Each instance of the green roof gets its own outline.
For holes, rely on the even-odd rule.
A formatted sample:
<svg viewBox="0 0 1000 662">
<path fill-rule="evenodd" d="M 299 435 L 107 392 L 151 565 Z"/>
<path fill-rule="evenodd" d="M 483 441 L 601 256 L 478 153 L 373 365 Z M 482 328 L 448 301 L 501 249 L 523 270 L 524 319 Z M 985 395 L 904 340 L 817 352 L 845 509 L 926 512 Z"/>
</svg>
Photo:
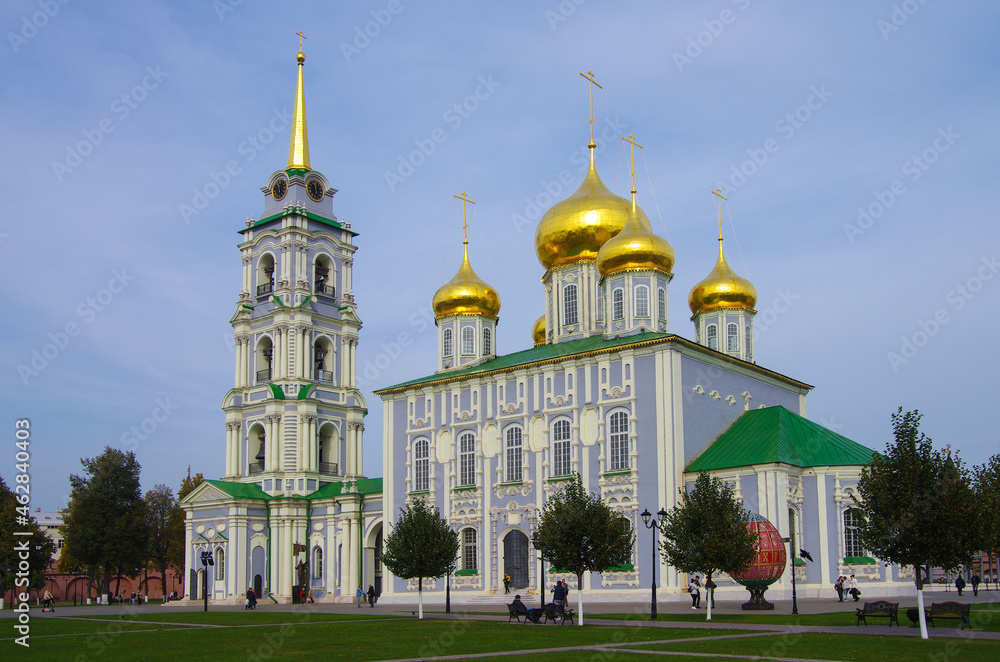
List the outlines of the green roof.
<svg viewBox="0 0 1000 662">
<path fill-rule="evenodd" d="M 340 222 L 330 219 L 324 217 L 311 212 L 289 208 L 256 221 L 249 227 L 238 230 L 238 233 L 243 234 L 252 229 L 258 228 L 287 215 L 294 214 L 305 216 L 309 219 L 338 229 L 344 229 Z M 349 230 L 345 230 L 353 236 L 357 236 L 358 233 Z"/>
<path fill-rule="evenodd" d="M 607 339 L 600 335 L 565 342 L 545 344 L 528 349 L 497 357 L 483 363 L 442 373 L 438 373 L 374 391 L 378 394 L 415 385 L 438 381 L 445 381 L 477 374 L 507 370 L 534 363 L 560 360 L 568 357 L 596 352 L 679 337 L 668 333 L 647 332 L 619 338 Z"/>
<path fill-rule="evenodd" d="M 206 482 L 218 488 L 230 496 L 242 499 L 267 500 L 287 498 L 283 496 L 270 496 L 263 491 L 258 483 L 245 483 L 220 480 L 207 480 Z M 335 481 L 324 485 L 312 493 L 304 497 L 291 497 L 295 498 L 303 498 L 311 500 L 328 498 L 340 495 L 342 490 L 343 481 Z M 382 494 L 383 478 L 362 478 L 355 481 L 358 494 L 363 495 Z"/>
<path fill-rule="evenodd" d="M 708 471 L 760 464 L 781 463 L 801 467 L 867 465 L 875 455 L 875 451 L 779 406 L 747 411 L 704 452 L 687 467 L 687 472 Z"/>
</svg>

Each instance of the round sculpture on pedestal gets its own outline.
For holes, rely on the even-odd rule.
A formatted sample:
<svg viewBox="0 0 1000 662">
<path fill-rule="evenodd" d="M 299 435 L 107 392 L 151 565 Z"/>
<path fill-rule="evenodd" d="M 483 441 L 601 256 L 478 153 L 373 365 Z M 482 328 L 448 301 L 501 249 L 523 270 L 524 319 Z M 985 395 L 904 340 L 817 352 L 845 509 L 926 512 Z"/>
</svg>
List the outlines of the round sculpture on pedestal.
<svg viewBox="0 0 1000 662">
<path fill-rule="evenodd" d="M 787 558 L 784 544 L 778 531 L 767 519 L 751 512 L 745 525 L 758 534 L 757 557 L 744 572 L 730 573 L 734 580 L 747 588 L 751 595 L 750 600 L 742 605 L 743 610 L 773 610 L 774 606 L 764 599 L 763 595 L 767 587 L 779 579 L 785 569 Z"/>
</svg>

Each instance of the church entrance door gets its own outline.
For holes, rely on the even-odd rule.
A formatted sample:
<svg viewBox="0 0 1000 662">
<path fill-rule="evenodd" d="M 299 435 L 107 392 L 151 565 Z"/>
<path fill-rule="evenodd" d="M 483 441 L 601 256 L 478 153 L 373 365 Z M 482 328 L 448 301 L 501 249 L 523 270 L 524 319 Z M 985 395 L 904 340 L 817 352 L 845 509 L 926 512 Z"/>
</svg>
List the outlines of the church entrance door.
<svg viewBox="0 0 1000 662">
<path fill-rule="evenodd" d="M 504 571 L 511 576 L 510 588 L 526 588 L 528 584 L 528 537 L 523 533 L 516 530 L 511 532 L 504 538 Z"/>
<path fill-rule="evenodd" d="M 262 575 L 258 574 L 254 576 L 253 584 L 253 588 L 255 595 L 260 599 L 264 597 L 262 593 Z"/>
</svg>

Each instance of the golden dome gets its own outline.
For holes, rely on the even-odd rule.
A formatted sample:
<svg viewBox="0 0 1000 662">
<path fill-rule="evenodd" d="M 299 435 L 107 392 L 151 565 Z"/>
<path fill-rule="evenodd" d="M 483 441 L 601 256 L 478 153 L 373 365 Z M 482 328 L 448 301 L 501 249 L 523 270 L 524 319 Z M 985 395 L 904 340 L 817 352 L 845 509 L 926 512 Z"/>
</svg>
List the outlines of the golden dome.
<svg viewBox="0 0 1000 662">
<path fill-rule="evenodd" d="M 546 333 L 545 315 L 543 314 L 535 321 L 532 327 L 532 337 L 534 342 L 534 346 L 538 346 L 546 343 L 547 338 Z"/>
<path fill-rule="evenodd" d="M 757 301 L 757 291 L 750 281 L 735 274 L 724 258 L 721 235 L 719 242 L 719 258 L 714 268 L 706 278 L 694 286 L 689 295 L 689 306 L 693 314 L 724 308 L 742 308 L 753 311 Z"/>
<path fill-rule="evenodd" d="M 535 241 L 536 253 L 540 262 L 545 269 L 582 259 L 595 259 L 602 245 L 622 230 L 628 218 L 631 206 L 629 201 L 611 192 L 597 174 L 592 148 L 590 167 L 578 190 L 568 198 L 552 206 L 542 217 L 536 230 Z M 641 219 L 646 219 L 645 214 L 638 210 Z"/>
<path fill-rule="evenodd" d="M 598 268 L 602 277 L 622 271 L 645 269 L 655 269 L 669 273 L 674 263 L 674 250 L 668 242 L 654 233 L 646 215 L 639 216 L 640 210 L 636 205 L 636 213 L 630 215 L 624 228 L 614 237 L 606 242 L 598 252 L 597 261 Z"/>
<path fill-rule="evenodd" d="M 496 319 L 501 306 L 498 294 L 495 290 L 478 277 L 471 266 L 466 245 L 463 261 L 456 275 L 447 283 L 439 288 L 433 297 L 432 306 L 437 320 L 451 315 L 476 314 Z"/>
</svg>

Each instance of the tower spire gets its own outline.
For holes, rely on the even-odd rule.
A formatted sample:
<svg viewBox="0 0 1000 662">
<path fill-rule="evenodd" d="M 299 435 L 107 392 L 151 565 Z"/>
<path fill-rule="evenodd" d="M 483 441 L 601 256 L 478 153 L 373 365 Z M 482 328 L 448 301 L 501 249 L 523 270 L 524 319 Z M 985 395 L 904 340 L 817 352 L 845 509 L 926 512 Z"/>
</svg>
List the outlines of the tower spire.
<svg viewBox="0 0 1000 662">
<path fill-rule="evenodd" d="M 595 122 L 593 106 L 593 89 L 595 85 L 602 90 L 603 88 L 600 84 L 596 82 L 593 72 L 589 69 L 587 73 L 579 72 L 581 76 L 588 80 L 591 84 L 590 87 L 590 140 L 589 144 L 591 165 L 593 165 L 596 145 L 594 138 L 594 128 Z"/>
<path fill-rule="evenodd" d="M 304 95 L 303 68 L 305 58 L 302 48 L 302 40 L 307 37 L 300 31 L 296 33 L 300 40 L 299 51 L 296 57 L 298 64 L 298 69 L 296 93 L 293 115 L 293 119 L 289 153 L 288 169 L 311 169 L 310 165 L 309 156 Z"/>
</svg>

